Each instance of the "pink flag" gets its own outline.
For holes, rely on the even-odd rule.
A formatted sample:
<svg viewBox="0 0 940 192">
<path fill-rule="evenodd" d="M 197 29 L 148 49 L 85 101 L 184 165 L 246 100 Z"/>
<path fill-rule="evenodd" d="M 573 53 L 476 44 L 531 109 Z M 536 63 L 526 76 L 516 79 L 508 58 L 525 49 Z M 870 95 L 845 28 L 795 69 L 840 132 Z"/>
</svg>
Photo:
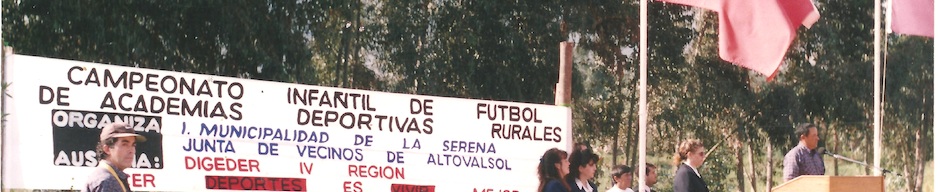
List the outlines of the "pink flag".
<svg viewBox="0 0 940 192">
<path fill-rule="evenodd" d="M 934 19 L 933 9 L 934 7 L 934 0 L 893 0 L 891 28 L 896 33 L 922 36 L 933 37 Z"/>
<path fill-rule="evenodd" d="M 758 72 L 766 76 L 770 79 L 774 76 L 788 49 L 792 40 L 797 36 L 796 31 L 801 24 L 810 28 L 819 18 L 819 14 L 815 7 L 810 0 L 659 0 L 661 1 L 699 7 L 718 12 L 719 20 L 719 54 L 722 59 L 732 63 Z"/>
</svg>

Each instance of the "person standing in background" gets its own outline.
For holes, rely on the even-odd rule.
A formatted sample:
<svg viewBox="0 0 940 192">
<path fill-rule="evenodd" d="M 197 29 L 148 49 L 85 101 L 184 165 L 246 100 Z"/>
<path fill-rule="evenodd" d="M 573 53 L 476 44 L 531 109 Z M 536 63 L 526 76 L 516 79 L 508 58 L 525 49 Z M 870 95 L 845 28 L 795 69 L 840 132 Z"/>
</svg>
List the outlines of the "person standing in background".
<svg viewBox="0 0 940 192">
<path fill-rule="evenodd" d="M 654 192 L 656 191 L 652 190 L 652 186 L 656 183 L 657 183 L 657 174 L 656 172 L 657 166 L 654 165 L 649 163 L 646 163 L 645 184 L 641 185 L 640 186 L 640 192 Z"/>
<path fill-rule="evenodd" d="M 97 149 L 97 156 L 99 163 L 97 167 L 89 176 L 87 180 L 86 187 L 81 190 L 84 192 L 127 192 L 131 191 L 130 187 L 127 181 L 128 175 L 122 171 L 132 166 L 136 153 L 136 144 L 147 140 L 141 135 L 135 133 L 132 127 L 125 123 L 117 122 L 109 125 L 103 128 L 98 140 Z"/>
<path fill-rule="evenodd" d="M 674 163 L 677 167 L 677 169 L 674 180 L 674 185 L 673 187 L 675 192 L 709 192 L 706 184 L 700 173 L 697 169 L 704 163 L 705 153 L 704 145 L 698 139 L 687 139 L 678 146 L 674 159 Z"/>
<path fill-rule="evenodd" d="M 633 179 L 633 172 L 634 172 L 632 168 L 625 165 L 617 165 L 613 167 L 611 174 L 613 185 L 607 192 L 635 192 L 629 187 L 632 183 Z"/>
<path fill-rule="evenodd" d="M 823 159 L 821 154 L 816 151 L 819 139 L 818 134 L 818 130 L 814 124 L 805 123 L 795 127 L 795 134 L 799 139 L 799 144 L 793 148 L 785 155 L 784 161 L 784 168 L 783 172 L 784 182 L 788 181 L 803 175 L 825 175 L 825 168 Z"/>
<path fill-rule="evenodd" d="M 590 182 L 594 175 L 596 170 L 596 164 L 599 160 L 599 156 L 589 149 L 587 150 L 581 150 L 573 152 L 569 158 L 570 165 L 569 166 L 569 172 L 565 178 L 571 188 L 571 192 L 597 192 L 598 190 L 596 184 Z"/>
<path fill-rule="evenodd" d="M 538 167 L 537 173 L 539 177 L 539 182 L 538 192 L 569 192 L 571 187 L 565 182 L 563 178 L 569 171 L 568 153 L 562 150 L 555 148 L 551 148 L 545 152 L 541 158 Z"/>
<path fill-rule="evenodd" d="M 575 144 L 572 150 L 572 154 L 575 152 L 585 150 L 592 150 L 592 148 L 588 142 L 579 142 Z"/>
</svg>

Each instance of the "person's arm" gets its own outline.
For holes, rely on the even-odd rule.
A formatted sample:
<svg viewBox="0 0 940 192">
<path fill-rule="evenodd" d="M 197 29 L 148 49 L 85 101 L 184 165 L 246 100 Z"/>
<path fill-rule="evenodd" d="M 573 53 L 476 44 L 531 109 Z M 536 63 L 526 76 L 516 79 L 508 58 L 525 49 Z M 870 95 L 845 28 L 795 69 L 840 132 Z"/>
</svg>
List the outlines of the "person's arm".
<svg viewBox="0 0 940 192">
<path fill-rule="evenodd" d="M 678 171 L 676 176 L 674 180 L 674 185 L 673 187 L 675 192 L 690 192 L 692 191 L 690 187 L 690 182 L 693 178 L 689 178 L 695 173 L 691 173 L 686 171 L 682 170 Z"/>
<path fill-rule="evenodd" d="M 784 159 L 784 168 L 783 170 L 784 182 L 786 182 L 799 176 L 800 170 L 799 172 L 799 167 L 797 161 L 796 155 L 794 154 L 787 154 Z"/>
<path fill-rule="evenodd" d="M 543 192 L 567 192 L 567 191 L 562 184 L 557 180 L 552 180 L 554 181 L 550 181 L 543 190 Z"/>
</svg>

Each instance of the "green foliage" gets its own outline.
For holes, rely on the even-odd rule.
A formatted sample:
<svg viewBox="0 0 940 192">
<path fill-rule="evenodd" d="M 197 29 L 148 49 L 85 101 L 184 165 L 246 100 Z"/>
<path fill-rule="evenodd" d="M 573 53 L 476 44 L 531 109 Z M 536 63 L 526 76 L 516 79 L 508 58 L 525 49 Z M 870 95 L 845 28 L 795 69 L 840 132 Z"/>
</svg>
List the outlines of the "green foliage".
<svg viewBox="0 0 940 192">
<path fill-rule="evenodd" d="M 308 58 L 312 56 L 304 36 L 313 22 L 311 17 L 318 7 L 301 5 L 297 2 L 273 1 L 249 1 L 237 3 L 222 1 L 124 1 L 116 2 L 94 1 L 46 1 L 25 0 L 21 1 L 5 1 L 3 5 L 3 36 L 19 54 L 35 55 L 176 71 L 204 73 L 256 79 L 313 83 L 312 79 L 299 77 L 299 74 L 310 71 Z"/>
<path fill-rule="evenodd" d="M 510 3 L 481 1 L 391 1 L 381 7 L 379 17 L 384 19 L 386 25 L 381 31 L 378 45 L 383 68 L 394 75 L 390 89 L 397 92 L 528 102 L 533 103 L 552 103 L 554 86 L 557 81 L 558 57 L 558 42 L 562 40 L 558 33 L 557 16 L 558 8 L 547 2 L 535 1 L 519 1 Z"/>
<path fill-rule="evenodd" d="M 2 97 L 8 97 L 12 98 L 12 95 L 9 94 L 9 92 L 7 92 L 8 88 L 13 84 L 10 82 L 4 82 L 0 83 L 0 92 L 2 92 Z M 11 114 L 9 112 L 8 114 L 4 108 L 1 113 L 0 111 L 0 123 L 1 123 L 5 124 L 7 119 L 6 118 L 6 117 Z"/>
<path fill-rule="evenodd" d="M 884 150 L 883 166 L 897 172 L 903 173 L 904 177 L 891 180 L 895 190 L 919 191 L 923 185 L 926 164 L 934 150 L 930 145 L 933 140 L 933 109 L 933 99 L 929 96 L 933 95 L 933 54 L 932 40 L 920 37 L 903 36 L 889 38 L 889 44 L 887 50 L 885 73 L 885 113 L 883 129 L 884 146 L 891 146 Z"/>
<path fill-rule="evenodd" d="M 593 1 L 533 0 L 492 1 L 440 1 L 418 0 L 392 1 L 209 1 L 60 1 L 22 0 L 3 2 L 3 40 L 21 54 L 245 78 L 395 92 L 551 104 L 558 75 L 559 41 L 575 41 L 572 104 L 575 141 L 590 141 L 598 152 L 611 159 L 603 167 L 621 163 L 635 167 L 637 159 L 639 58 L 638 1 L 597 0 Z M 659 166 L 660 181 L 655 188 L 667 191 L 671 187 L 673 167 L 669 162 L 677 142 L 685 138 L 699 138 L 710 148 L 717 145 L 702 170 L 713 191 L 747 190 L 781 184 L 779 158 L 796 143 L 791 127 L 805 121 L 820 125 L 822 143 L 832 150 L 871 162 L 873 82 L 873 2 L 865 0 L 816 0 L 821 19 L 810 29 L 800 28 L 777 77 L 769 83 L 757 74 L 717 58 L 717 18 L 715 12 L 657 1 L 649 1 L 649 97 L 648 157 Z M 887 37 L 885 77 L 884 165 L 907 175 L 889 183 L 892 190 L 915 191 L 922 183 L 926 163 L 932 159 L 933 124 L 932 95 L 933 39 L 904 36 Z M 735 156 L 753 151 L 755 160 L 739 160 Z M 777 171 L 767 174 L 765 166 Z M 770 176 L 772 183 L 762 182 Z"/>
</svg>

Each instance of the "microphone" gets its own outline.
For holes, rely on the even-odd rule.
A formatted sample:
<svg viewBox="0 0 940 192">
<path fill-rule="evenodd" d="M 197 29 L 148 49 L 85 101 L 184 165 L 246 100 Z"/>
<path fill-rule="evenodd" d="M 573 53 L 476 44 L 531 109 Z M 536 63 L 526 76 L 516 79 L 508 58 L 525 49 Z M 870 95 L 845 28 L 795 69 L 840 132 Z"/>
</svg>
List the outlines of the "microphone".
<svg viewBox="0 0 940 192">
<path fill-rule="evenodd" d="M 818 147 L 816 150 L 817 153 L 828 155 L 833 157 L 839 159 L 862 165 L 868 167 L 870 166 L 867 163 L 859 161 L 840 155 L 832 153 L 824 148 L 825 147 Z"/>
<path fill-rule="evenodd" d="M 825 154 L 829 154 L 829 153 L 828 149 L 827 151 L 825 147 L 817 147 L 815 150 L 816 153 Z"/>
<path fill-rule="evenodd" d="M 814 150 L 818 153 L 828 155 L 835 158 L 847 161 L 858 164 L 862 165 L 865 167 L 869 168 L 873 167 L 867 164 L 867 163 L 855 160 L 841 155 L 832 153 L 823 147 L 819 147 Z M 890 170 L 879 167 L 876 168 L 880 170 L 884 173 L 892 174 L 903 177 L 901 174 L 892 172 Z"/>
</svg>

